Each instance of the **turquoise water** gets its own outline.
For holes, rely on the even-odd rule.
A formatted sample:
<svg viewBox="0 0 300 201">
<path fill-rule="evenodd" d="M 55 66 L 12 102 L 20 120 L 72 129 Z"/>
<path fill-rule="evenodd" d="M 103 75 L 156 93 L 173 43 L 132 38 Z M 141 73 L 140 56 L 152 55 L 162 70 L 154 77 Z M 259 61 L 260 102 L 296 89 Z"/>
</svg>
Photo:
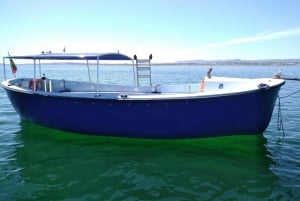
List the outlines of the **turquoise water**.
<svg viewBox="0 0 300 201">
<path fill-rule="evenodd" d="M 281 105 L 285 134 L 277 130 L 277 104 L 272 119 L 268 128 L 262 135 L 248 136 L 235 136 L 215 138 L 180 140 L 147 140 L 88 136 L 60 131 L 21 121 L 9 102 L 2 87 L 0 93 L 0 200 L 122 200 L 126 201 L 145 200 L 177 201 L 186 200 L 300 200 L 300 126 L 299 122 L 300 112 L 300 92 L 281 100 Z M 208 67 L 194 66 L 153 66 L 153 83 L 165 83 L 194 81 L 198 82 L 206 71 Z M 281 68 L 287 77 L 300 77 L 300 67 L 280 67 L 276 66 L 268 67 L 225 67 L 214 67 L 213 75 L 219 76 L 260 77 L 271 76 Z M 101 78 L 107 83 L 131 83 L 132 78 L 127 72 L 129 67 L 111 66 L 106 66 L 101 69 Z M 65 71 L 58 65 L 49 65 L 46 76 L 63 78 L 62 73 L 67 74 L 65 79 L 88 79 L 86 68 L 76 65 Z M 280 92 L 281 98 L 295 91 L 300 90 L 300 82 L 292 81 L 287 81 Z M 18 74 L 23 73 L 28 74 L 32 71 L 25 65 L 19 65 Z M 93 76 L 95 71 L 91 69 Z M 1 73 L 0 78 L 4 79 Z"/>
</svg>

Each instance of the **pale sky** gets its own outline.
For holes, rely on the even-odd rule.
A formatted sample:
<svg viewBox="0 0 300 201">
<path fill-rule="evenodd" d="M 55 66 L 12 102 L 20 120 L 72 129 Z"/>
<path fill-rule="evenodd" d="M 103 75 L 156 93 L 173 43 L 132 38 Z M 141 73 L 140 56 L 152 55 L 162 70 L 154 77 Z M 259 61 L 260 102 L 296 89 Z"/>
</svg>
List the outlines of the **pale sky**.
<svg viewBox="0 0 300 201">
<path fill-rule="evenodd" d="M 7 56 L 9 51 L 11 55 L 30 54 L 38 54 L 42 51 L 62 52 L 65 46 L 68 53 L 83 52 L 119 52 L 131 56 L 137 54 L 139 58 L 146 57 L 151 53 L 154 57 L 153 62 L 163 62 L 198 59 L 278 59 L 300 58 L 300 0 L 181 0 L 51 0 L 47 1 L 29 0 L 0 0 L 0 20 L 1 24 L 0 51 L 0 56 Z"/>
</svg>

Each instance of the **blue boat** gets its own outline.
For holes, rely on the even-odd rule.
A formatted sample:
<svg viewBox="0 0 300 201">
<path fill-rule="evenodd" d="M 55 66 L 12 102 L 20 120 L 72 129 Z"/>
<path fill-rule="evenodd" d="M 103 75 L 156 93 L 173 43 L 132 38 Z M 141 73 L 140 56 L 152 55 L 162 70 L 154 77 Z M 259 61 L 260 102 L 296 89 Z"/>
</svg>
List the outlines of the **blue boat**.
<svg viewBox="0 0 300 201">
<path fill-rule="evenodd" d="M 267 78 L 250 79 L 219 77 L 213 77 L 210 73 L 198 83 L 158 85 L 153 85 L 151 79 L 151 63 L 152 55 L 146 59 L 137 59 L 118 53 L 92 54 L 82 54 L 50 53 L 36 55 L 22 56 L 11 56 L 3 57 L 4 80 L 1 85 L 5 90 L 13 106 L 22 120 L 61 130 L 94 135 L 140 138 L 170 139 L 179 138 L 194 138 L 233 135 L 253 135 L 263 133 L 269 124 L 279 90 L 285 81 L 281 79 Z M 42 76 L 38 71 L 43 60 L 74 61 L 83 61 L 94 62 L 97 68 L 97 82 L 74 81 L 65 79 L 50 79 Z M 134 85 L 112 85 L 100 83 L 99 74 L 100 62 L 113 60 L 132 61 L 134 78 Z M 25 77 L 8 79 L 7 60 L 14 66 L 13 60 L 31 60 L 33 69 L 32 77 Z"/>
</svg>

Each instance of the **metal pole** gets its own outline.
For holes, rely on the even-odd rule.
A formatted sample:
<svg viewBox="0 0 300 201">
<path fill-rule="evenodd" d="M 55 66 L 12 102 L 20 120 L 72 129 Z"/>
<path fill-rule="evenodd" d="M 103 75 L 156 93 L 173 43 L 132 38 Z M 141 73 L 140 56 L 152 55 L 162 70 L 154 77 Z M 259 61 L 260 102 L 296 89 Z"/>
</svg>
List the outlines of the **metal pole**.
<svg viewBox="0 0 300 201">
<path fill-rule="evenodd" d="M 4 72 L 3 70 L 4 74 L 4 79 L 6 82 L 6 70 L 5 61 L 5 57 L 3 57 L 3 62 Z"/>
<path fill-rule="evenodd" d="M 34 87 L 33 85 L 33 90 L 36 91 L 36 59 L 34 59 L 34 76 L 33 81 Z"/>
<path fill-rule="evenodd" d="M 136 87 L 137 83 L 136 78 L 136 74 L 135 69 L 134 60 L 132 60 L 133 70 L 133 74 L 134 84 Z"/>
<path fill-rule="evenodd" d="M 99 55 L 97 58 L 97 96 L 99 96 L 100 87 L 99 84 Z"/>
<path fill-rule="evenodd" d="M 87 66 L 88 70 L 89 80 L 91 82 L 90 70 L 88 60 L 87 61 Z"/>
<path fill-rule="evenodd" d="M 41 75 L 41 69 L 40 58 L 39 60 L 39 77 L 43 77 Z"/>
</svg>

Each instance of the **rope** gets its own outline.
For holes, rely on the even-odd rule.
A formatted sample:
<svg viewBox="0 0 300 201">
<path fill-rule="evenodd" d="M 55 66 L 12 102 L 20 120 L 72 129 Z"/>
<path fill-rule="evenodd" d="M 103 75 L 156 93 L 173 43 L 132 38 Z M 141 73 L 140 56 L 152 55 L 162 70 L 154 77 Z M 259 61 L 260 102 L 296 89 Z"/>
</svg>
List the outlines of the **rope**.
<svg viewBox="0 0 300 201">
<path fill-rule="evenodd" d="M 284 138 L 285 134 L 284 128 L 282 115 L 281 104 L 281 97 L 278 96 L 278 106 L 277 121 L 277 129 L 278 131 L 282 131 L 282 134 Z"/>
<path fill-rule="evenodd" d="M 278 104 L 277 121 L 277 129 L 278 131 L 282 131 L 282 134 L 284 138 L 285 134 L 283 122 L 281 106 L 281 99 L 287 98 L 300 92 L 300 90 L 298 90 L 296 91 L 291 93 L 285 96 L 280 97 L 278 94 L 277 98 L 278 96 Z M 289 80 L 300 81 L 300 78 L 281 78 L 282 79 Z M 279 76 L 278 78 L 280 78 L 280 75 Z"/>
<path fill-rule="evenodd" d="M 281 97 L 277 96 L 282 99 L 285 98 L 289 97 L 295 94 L 300 92 L 300 90 L 298 90 L 294 92 L 285 96 Z"/>
<path fill-rule="evenodd" d="M 298 90 L 296 91 L 291 93 L 285 96 L 280 97 L 278 94 L 277 98 L 278 96 L 278 105 L 277 120 L 277 129 L 278 131 L 282 131 L 282 134 L 284 138 L 285 134 L 284 128 L 282 115 L 281 104 L 281 99 L 283 99 L 289 97 L 293 95 L 295 95 L 295 94 L 300 92 L 300 90 Z"/>
</svg>

